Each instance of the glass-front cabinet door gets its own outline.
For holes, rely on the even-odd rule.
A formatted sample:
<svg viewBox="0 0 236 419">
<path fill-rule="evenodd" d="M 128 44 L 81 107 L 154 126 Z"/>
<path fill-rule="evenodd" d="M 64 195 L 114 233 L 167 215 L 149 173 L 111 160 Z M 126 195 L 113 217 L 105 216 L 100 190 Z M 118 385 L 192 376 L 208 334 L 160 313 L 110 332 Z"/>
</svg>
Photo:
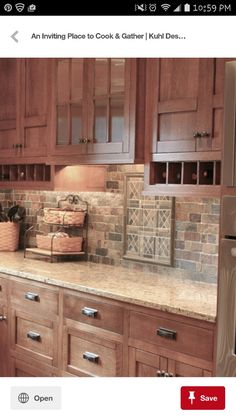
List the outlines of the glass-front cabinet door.
<svg viewBox="0 0 236 419">
<path fill-rule="evenodd" d="M 144 136 L 139 129 L 139 124 L 145 114 L 141 105 L 141 115 L 137 111 L 137 98 L 142 99 L 144 104 L 144 95 L 139 94 L 145 87 L 145 75 L 144 60 L 117 58 L 105 58 L 81 59 L 60 59 L 56 61 L 56 81 L 55 92 L 56 114 L 56 126 L 54 154 L 63 156 L 64 161 L 69 164 L 73 161 L 87 163 L 131 163 L 135 161 L 135 145 L 139 143 L 139 152 L 143 151 L 139 141 L 135 143 L 137 136 L 143 140 Z M 70 159 L 64 159 L 70 154 Z"/>
<path fill-rule="evenodd" d="M 76 152 L 83 153 L 87 150 L 84 146 L 86 142 L 87 128 L 86 103 L 86 83 L 85 60 L 80 58 L 72 59 L 59 59 L 56 63 L 56 86 L 55 90 L 56 110 L 56 154 L 68 154 Z"/>
<path fill-rule="evenodd" d="M 129 62 L 123 58 L 97 58 L 89 61 L 88 106 L 89 106 L 88 119 L 88 137 L 92 145 L 91 151 L 95 153 L 121 153 L 126 150 L 128 140 L 125 123 L 126 117 L 129 111 L 127 107 L 127 100 L 128 92 L 126 92 L 127 85 L 129 81 Z"/>
</svg>

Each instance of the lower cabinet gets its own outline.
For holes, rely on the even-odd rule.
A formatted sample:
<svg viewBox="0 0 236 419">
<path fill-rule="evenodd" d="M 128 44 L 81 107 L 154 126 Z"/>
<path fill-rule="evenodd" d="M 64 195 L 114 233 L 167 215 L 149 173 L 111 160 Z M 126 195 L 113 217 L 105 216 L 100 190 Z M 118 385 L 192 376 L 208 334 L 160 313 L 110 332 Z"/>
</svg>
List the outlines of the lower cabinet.
<svg viewBox="0 0 236 419">
<path fill-rule="evenodd" d="M 211 371 L 205 370 L 201 368 L 179 361 L 151 353 L 147 352 L 134 348 L 129 348 L 129 375 L 135 377 L 193 377 L 212 376 Z"/>
<path fill-rule="evenodd" d="M 8 360 L 6 356 L 7 353 L 8 355 L 8 326 L 7 309 L 6 305 L 0 302 L 0 377 L 3 377 L 8 376 L 8 368 L 9 370 L 8 364 Z"/>
<path fill-rule="evenodd" d="M 64 333 L 63 370 L 71 374 L 81 376 L 92 376 L 109 377 L 122 376 L 122 345 L 111 340 L 100 337 L 99 334 L 93 333 L 89 333 L 75 329 L 75 328 L 66 327 Z"/>
<path fill-rule="evenodd" d="M 27 377 L 73 376 L 88 377 L 119 377 L 123 376 L 142 377 L 203 377 L 212 375 L 215 325 L 209 322 L 172 314 L 159 310 L 135 305 L 58 287 L 2 274 L 0 278 L 0 376 Z"/>
<path fill-rule="evenodd" d="M 13 309 L 11 312 L 11 337 L 10 346 L 11 350 L 17 357 L 17 354 L 24 356 L 29 356 L 36 360 L 40 361 L 44 364 L 49 365 L 57 365 L 58 361 L 57 360 L 57 324 L 51 320 Z"/>
<path fill-rule="evenodd" d="M 158 310 L 147 310 L 140 312 L 130 311 L 129 334 L 129 375 L 136 377 L 196 377 L 211 376 L 213 368 L 214 332 L 214 324 L 199 320 L 187 318 L 186 317 L 162 312 Z"/>
<path fill-rule="evenodd" d="M 24 361 L 13 357 L 11 357 L 10 362 L 10 376 L 15 377 L 49 377 L 58 376 L 57 371 L 56 371 L 51 368 L 46 366 L 41 363 L 34 362 L 31 358 L 24 358 Z"/>
</svg>

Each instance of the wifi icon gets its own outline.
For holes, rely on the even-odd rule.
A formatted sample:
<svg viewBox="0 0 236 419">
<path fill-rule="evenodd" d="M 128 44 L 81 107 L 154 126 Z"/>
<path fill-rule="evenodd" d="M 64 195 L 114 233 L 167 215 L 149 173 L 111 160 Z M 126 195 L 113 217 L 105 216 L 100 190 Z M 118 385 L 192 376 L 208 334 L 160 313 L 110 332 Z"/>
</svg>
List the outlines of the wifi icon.
<svg viewBox="0 0 236 419">
<path fill-rule="evenodd" d="M 16 10 L 20 13 L 24 10 L 25 6 L 26 5 L 22 3 L 19 3 L 15 4 L 15 6 Z"/>
<path fill-rule="evenodd" d="M 161 7 L 164 11 L 166 11 L 172 6 L 169 4 L 162 4 Z"/>
</svg>

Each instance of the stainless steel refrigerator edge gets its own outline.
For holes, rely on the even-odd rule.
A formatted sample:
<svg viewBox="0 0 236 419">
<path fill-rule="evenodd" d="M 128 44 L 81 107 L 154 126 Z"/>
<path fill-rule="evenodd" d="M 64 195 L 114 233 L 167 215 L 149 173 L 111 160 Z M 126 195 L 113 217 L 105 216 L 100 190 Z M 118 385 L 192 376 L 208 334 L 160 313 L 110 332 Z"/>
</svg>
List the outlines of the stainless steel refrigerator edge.
<svg viewBox="0 0 236 419">
<path fill-rule="evenodd" d="M 221 203 L 221 229 L 219 271 L 218 296 L 217 323 L 216 371 L 216 376 L 231 377 L 236 377 L 236 196 L 223 196 Z M 224 142 L 223 161 L 222 182 L 223 186 L 230 187 L 236 187 L 236 62 L 226 63 L 225 74 L 225 92 L 224 115 Z"/>
</svg>

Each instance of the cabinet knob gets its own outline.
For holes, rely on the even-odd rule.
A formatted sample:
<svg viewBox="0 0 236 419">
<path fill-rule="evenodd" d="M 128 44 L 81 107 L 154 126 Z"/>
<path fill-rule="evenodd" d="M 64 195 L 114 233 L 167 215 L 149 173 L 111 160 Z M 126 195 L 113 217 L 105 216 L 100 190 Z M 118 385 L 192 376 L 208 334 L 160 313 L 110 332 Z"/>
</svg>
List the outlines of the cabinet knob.
<svg viewBox="0 0 236 419">
<path fill-rule="evenodd" d="M 97 364 L 99 360 L 99 355 L 89 352 L 85 351 L 87 352 L 83 353 L 83 359 L 84 359 L 90 362 L 95 363 Z"/>
<path fill-rule="evenodd" d="M 79 144 L 87 144 L 91 142 L 90 139 L 86 138 L 79 138 L 78 141 Z"/>
<path fill-rule="evenodd" d="M 8 320 L 6 319 L 8 318 L 4 315 L 0 315 L 0 321 Z"/>
<path fill-rule="evenodd" d="M 25 295 L 25 299 L 32 301 L 39 301 L 39 295 L 35 293 L 31 292 L 27 292 Z"/>
<path fill-rule="evenodd" d="M 173 373 L 169 373 L 164 370 L 157 370 L 156 374 L 158 378 L 159 377 L 174 377 L 174 374 Z"/>
<path fill-rule="evenodd" d="M 82 314 L 88 317 L 92 317 L 93 318 L 97 317 L 98 311 L 99 310 L 87 307 L 84 307 L 81 312 L 82 312 Z"/>
<path fill-rule="evenodd" d="M 202 131 L 200 134 L 200 135 L 202 138 L 205 137 L 209 137 L 210 135 L 211 134 L 206 131 Z"/>
<path fill-rule="evenodd" d="M 40 341 L 41 337 L 39 333 L 31 331 L 27 332 L 27 337 L 35 341 Z"/>
<path fill-rule="evenodd" d="M 197 131 L 193 132 L 193 137 L 196 138 L 200 138 L 201 137 L 201 133 Z"/>
</svg>

